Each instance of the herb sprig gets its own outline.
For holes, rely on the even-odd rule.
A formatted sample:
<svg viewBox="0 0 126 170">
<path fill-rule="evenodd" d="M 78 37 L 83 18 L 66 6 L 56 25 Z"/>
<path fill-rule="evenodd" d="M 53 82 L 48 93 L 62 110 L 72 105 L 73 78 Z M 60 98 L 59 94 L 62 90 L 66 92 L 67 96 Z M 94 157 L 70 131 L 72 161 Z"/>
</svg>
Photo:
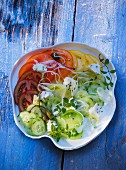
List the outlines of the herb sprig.
<svg viewBox="0 0 126 170">
<path fill-rule="evenodd" d="M 66 108 L 68 108 L 72 106 L 72 107 L 76 108 L 77 107 L 75 103 L 75 99 L 68 100 L 70 99 L 67 98 L 63 98 L 63 106 L 61 103 L 57 105 L 55 109 L 54 110 L 54 111 L 58 111 L 60 114 L 60 112 L 65 113 L 66 112 Z"/>
<path fill-rule="evenodd" d="M 69 137 L 69 138 L 77 135 L 78 134 L 79 134 L 75 128 L 74 128 L 70 130 L 69 131 L 68 123 L 65 128 L 58 126 L 56 126 L 52 124 L 51 127 L 51 131 L 49 131 L 49 135 L 53 137 L 55 140 L 56 138 L 57 143 L 61 138 L 66 137 L 64 138 L 68 137 Z"/>
<path fill-rule="evenodd" d="M 106 67 L 107 71 L 105 71 L 101 70 L 102 73 L 104 74 L 108 74 L 110 75 L 105 77 L 106 79 L 105 78 L 105 83 L 104 83 L 107 87 L 108 90 L 110 85 L 112 88 L 113 86 L 112 75 L 110 74 L 113 74 L 117 71 L 115 70 L 109 70 L 108 64 L 110 63 L 109 60 L 110 59 L 107 59 L 101 58 L 101 54 L 100 53 L 98 57 L 100 61 L 103 65 L 103 67 Z"/>
</svg>

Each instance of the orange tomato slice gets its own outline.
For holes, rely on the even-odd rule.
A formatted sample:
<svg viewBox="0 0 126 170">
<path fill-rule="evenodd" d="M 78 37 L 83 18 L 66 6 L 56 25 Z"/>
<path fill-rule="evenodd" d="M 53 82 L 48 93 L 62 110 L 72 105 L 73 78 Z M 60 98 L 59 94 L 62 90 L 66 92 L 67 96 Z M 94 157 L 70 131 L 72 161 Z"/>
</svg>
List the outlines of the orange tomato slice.
<svg viewBox="0 0 126 170">
<path fill-rule="evenodd" d="M 60 57 L 58 58 L 60 59 L 56 60 L 56 61 L 62 64 L 62 65 L 72 69 L 74 68 L 73 62 L 73 58 L 71 54 L 68 50 L 60 49 L 49 49 L 51 50 L 47 50 L 46 53 L 50 55 L 51 57 L 53 53 L 57 53 L 55 54 Z M 52 58 L 54 59 L 53 56 Z"/>
<path fill-rule="evenodd" d="M 34 55 L 35 56 L 31 56 L 27 61 L 27 63 L 30 62 L 34 62 L 35 64 L 35 60 L 39 62 L 40 64 L 40 62 L 44 62 L 49 60 L 53 60 L 53 59 L 48 53 L 44 52 L 43 53 Z"/>
<path fill-rule="evenodd" d="M 20 69 L 18 74 L 18 78 L 20 78 L 25 72 L 33 70 L 32 68 L 34 64 L 34 62 L 28 62 L 30 63 L 25 63 Z"/>
</svg>

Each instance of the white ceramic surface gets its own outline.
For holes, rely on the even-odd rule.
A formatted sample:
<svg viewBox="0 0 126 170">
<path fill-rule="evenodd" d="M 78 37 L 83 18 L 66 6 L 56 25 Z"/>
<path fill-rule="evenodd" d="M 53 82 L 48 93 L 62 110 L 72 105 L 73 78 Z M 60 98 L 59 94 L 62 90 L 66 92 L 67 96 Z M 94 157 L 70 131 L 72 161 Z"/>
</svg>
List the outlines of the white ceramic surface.
<svg viewBox="0 0 126 170">
<path fill-rule="evenodd" d="M 45 137 L 46 137 L 50 138 L 55 145 L 59 148 L 65 150 L 71 150 L 79 148 L 84 146 L 90 142 L 100 134 L 107 126 L 111 120 L 114 114 L 116 106 L 116 103 L 114 93 L 115 84 L 117 79 L 116 73 L 111 75 L 113 76 L 112 77 L 114 85 L 111 90 L 112 92 L 112 99 L 110 103 L 104 107 L 103 112 L 103 114 L 99 121 L 98 126 L 96 129 L 91 129 L 89 126 L 89 133 L 84 133 L 82 138 L 81 139 L 73 140 L 66 140 L 62 139 L 58 142 L 57 142 L 51 137 L 46 134 L 46 135 L 41 136 L 37 137 L 28 135 L 22 125 L 18 122 L 17 117 L 17 116 L 19 113 L 19 111 L 17 105 L 15 105 L 13 96 L 14 88 L 18 80 L 18 72 L 21 67 L 30 56 L 31 55 L 40 51 L 40 49 L 37 49 L 25 55 L 20 59 L 16 62 L 12 70 L 10 77 L 10 89 L 12 98 L 13 112 L 15 122 L 18 127 L 26 136 L 31 138 L 34 139 L 39 139 Z M 80 43 L 73 43 L 64 43 L 55 45 L 48 48 L 41 48 L 41 50 L 43 50 L 51 48 L 60 48 L 70 50 L 70 49 L 79 50 L 86 53 L 91 54 L 97 57 L 99 57 L 98 56 L 100 52 L 105 59 L 106 57 L 101 52 L 96 49 Z M 115 69 L 112 63 L 110 61 L 109 66 L 108 64 L 110 70 L 115 70 Z"/>
</svg>

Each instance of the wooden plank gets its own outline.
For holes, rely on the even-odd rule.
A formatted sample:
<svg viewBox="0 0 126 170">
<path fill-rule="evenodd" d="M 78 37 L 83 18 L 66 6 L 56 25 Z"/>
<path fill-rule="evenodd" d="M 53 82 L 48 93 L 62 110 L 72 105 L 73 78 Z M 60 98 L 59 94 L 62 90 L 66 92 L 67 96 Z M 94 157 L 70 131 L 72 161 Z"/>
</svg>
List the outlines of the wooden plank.
<svg viewBox="0 0 126 170">
<path fill-rule="evenodd" d="M 125 136 L 126 128 L 125 124 L 126 122 L 126 118 L 125 114 L 126 106 L 126 100 L 125 96 L 126 90 L 125 91 L 126 83 L 125 75 L 126 71 L 126 49 L 126 16 L 126 3 L 122 0 L 121 1 L 117 0 L 113 1 L 113 0 L 106 1 L 102 0 L 98 1 L 79 0 L 77 2 L 75 24 L 74 41 L 78 41 L 89 45 L 97 48 L 101 51 L 106 54 L 107 57 L 113 61 L 117 70 L 118 79 L 116 88 L 115 92 L 117 101 L 117 108 L 113 119 L 110 124 L 104 132 L 96 139 L 85 147 L 76 151 L 68 152 L 65 153 L 64 166 L 65 170 L 69 167 L 69 170 L 77 169 L 90 170 L 100 169 L 104 170 L 108 169 L 113 170 L 126 169 L 126 134 Z"/>
<path fill-rule="evenodd" d="M 20 58 L 24 54 L 34 49 L 46 46 L 65 41 L 71 41 L 72 39 L 73 24 L 74 10 L 74 1 L 68 0 L 53 1 L 49 0 L 48 1 L 32 0 L 12 0 L 0 0 L 0 156 L 0 169 L 4 169 L 9 170 L 11 169 L 16 170 L 19 168 L 23 170 L 28 169 L 42 169 L 46 170 L 61 169 L 62 163 L 62 151 L 55 147 L 52 142 L 48 139 L 34 140 L 28 138 L 23 135 L 16 126 L 13 119 L 11 99 L 9 89 L 8 80 L 10 72 L 16 60 Z"/>
<path fill-rule="evenodd" d="M 117 1 L 116 22 L 116 32 L 118 39 L 118 41 L 113 41 L 112 60 L 115 65 L 117 70 L 118 80 L 115 92 L 117 101 L 117 108 L 113 119 L 110 125 L 107 130 L 107 137 L 106 150 L 108 166 L 109 169 L 122 169 L 126 169 L 126 125 L 125 127 L 126 122 L 126 118 L 125 114 L 126 108 L 126 96 L 125 98 L 126 90 L 126 75 L 125 77 L 126 69 L 126 35 L 126 14 L 125 16 L 126 10 L 126 3 L 122 0 L 121 1 Z M 115 167 L 116 164 L 116 168 Z"/>
</svg>

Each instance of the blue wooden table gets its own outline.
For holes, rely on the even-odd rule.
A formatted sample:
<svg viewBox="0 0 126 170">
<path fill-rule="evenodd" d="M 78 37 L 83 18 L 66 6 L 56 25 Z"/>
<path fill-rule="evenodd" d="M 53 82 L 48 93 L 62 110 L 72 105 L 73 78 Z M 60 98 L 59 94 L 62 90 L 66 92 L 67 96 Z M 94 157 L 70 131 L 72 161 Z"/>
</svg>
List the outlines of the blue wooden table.
<svg viewBox="0 0 126 170">
<path fill-rule="evenodd" d="M 126 170 L 126 0 L 96 0 L 33 0 L 0 0 L 0 170 L 82 170 Z M 51 140 L 44 138 L 40 140 L 33 140 L 24 136 L 16 126 L 14 122 L 12 110 L 11 98 L 9 88 L 9 78 L 10 72 L 16 60 L 20 58 L 24 54 L 34 49 L 47 46 L 65 41 L 74 41 L 83 43 L 97 48 L 104 53 L 115 65 L 117 72 L 118 79 L 115 92 L 117 103 L 116 111 L 112 120 L 108 127 L 104 131 L 102 134 L 85 147 L 72 151 L 63 151 L 55 147 L 51 141 Z"/>
</svg>

